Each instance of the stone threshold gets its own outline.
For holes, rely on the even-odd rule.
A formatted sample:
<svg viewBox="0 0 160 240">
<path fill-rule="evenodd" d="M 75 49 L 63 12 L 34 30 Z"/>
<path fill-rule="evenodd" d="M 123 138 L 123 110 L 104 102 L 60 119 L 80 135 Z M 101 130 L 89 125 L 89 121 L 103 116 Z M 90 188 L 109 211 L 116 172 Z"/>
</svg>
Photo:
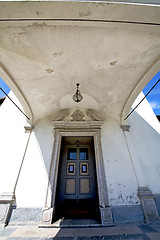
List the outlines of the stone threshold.
<svg viewBox="0 0 160 240">
<path fill-rule="evenodd" d="M 80 228 L 97 227 L 107 227 L 105 226 L 107 225 L 104 225 L 93 219 L 63 219 L 63 218 L 51 224 L 47 223 L 42 223 L 37 226 L 40 228 Z M 113 225 L 115 224 L 110 224 L 108 225 L 106 226 L 115 226 Z"/>
</svg>

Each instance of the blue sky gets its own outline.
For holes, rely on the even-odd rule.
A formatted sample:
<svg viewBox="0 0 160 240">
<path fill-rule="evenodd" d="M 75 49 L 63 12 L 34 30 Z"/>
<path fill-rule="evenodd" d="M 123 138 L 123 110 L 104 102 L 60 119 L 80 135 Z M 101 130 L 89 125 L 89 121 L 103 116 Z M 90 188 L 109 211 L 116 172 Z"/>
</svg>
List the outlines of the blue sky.
<svg viewBox="0 0 160 240">
<path fill-rule="evenodd" d="M 150 93 L 147 97 L 147 99 L 149 102 L 152 108 L 156 115 L 160 115 L 160 81 L 156 86 Z M 160 80 L 160 70 L 151 80 L 146 86 L 143 90 L 143 93 L 146 94 L 158 80 L 159 78 Z M 9 88 L 6 84 L 2 79 L 1 77 L 0 80 L 0 87 L 7 93 L 9 93 L 10 89 Z M 5 96 L 3 92 L 0 89 L 0 98 Z"/>
<path fill-rule="evenodd" d="M 151 106 L 153 110 L 156 115 L 160 115 L 160 82 L 158 82 L 158 83 L 155 87 L 149 94 L 147 97 L 146 97 Z M 143 93 L 146 94 L 147 94 L 147 93 L 152 87 L 160 78 L 160 70 L 151 80 L 146 86 L 143 90 Z"/>
<path fill-rule="evenodd" d="M 8 94 L 10 90 L 10 89 L 7 85 L 2 79 L 0 76 L 0 87 Z M 0 98 L 5 97 L 5 95 L 0 89 Z"/>
</svg>

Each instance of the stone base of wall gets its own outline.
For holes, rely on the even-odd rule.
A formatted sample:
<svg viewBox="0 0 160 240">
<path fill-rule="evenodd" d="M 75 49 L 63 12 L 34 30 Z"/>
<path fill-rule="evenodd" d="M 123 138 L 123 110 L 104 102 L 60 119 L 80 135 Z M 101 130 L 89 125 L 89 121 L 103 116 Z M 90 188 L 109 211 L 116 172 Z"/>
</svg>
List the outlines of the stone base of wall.
<svg viewBox="0 0 160 240">
<path fill-rule="evenodd" d="M 55 208 L 43 208 L 42 213 L 42 223 L 46 223 L 51 224 L 52 222 L 53 217 L 55 212 Z"/>
<path fill-rule="evenodd" d="M 42 222 L 42 209 L 40 208 L 20 208 L 12 207 L 11 212 L 11 214 L 9 220 L 9 225 L 29 225 L 27 224 L 33 225 L 37 225 Z M 125 205 L 126 206 L 120 205 L 122 206 L 112 206 L 111 209 L 113 217 L 113 221 L 112 224 L 115 223 L 129 223 L 144 222 L 144 218 L 142 209 L 141 205 L 133 205 L 135 206 Z"/>
<path fill-rule="evenodd" d="M 104 208 L 100 208 L 101 220 L 103 225 L 108 226 L 110 226 L 114 224 L 113 221 L 112 212 L 111 207 L 108 207 Z"/>
<path fill-rule="evenodd" d="M 41 222 L 42 214 L 42 208 L 20 208 L 12 207 L 10 216 L 9 221 L 9 225 L 24 225 L 26 224 L 37 225 Z"/>
<path fill-rule="evenodd" d="M 4 227 L 8 224 L 8 220 L 10 213 L 11 207 L 14 200 L 14 194 L 12 193 L 2 193 L 4 194 L 0 195 L 0 227 Z"/>
<path fill-rule="evenodd" d="M 160 216 L 159 216 L 155 200 L 155 196 L 152 194 L 151 190 L 147 187 L 139 187 L 138 190 L 138 195 L 141 201 L 142 206 L 143 210 L 144 218 L 144 222 L 147 224 L 159 224 L 160 222 Z"/>
<path fill-rule="evenodd" d="M 140 204 L 138 205 L 124 205 L 116 206 L 112 206 L 112 210 L 113 220 L 115 224 L 118 223 L 129 223 L 144 222 L 144 217 L 142 208 Z"/>
<path fill-rule="evenodd" d="M 113 218 L 113 222 L 114 224 L 119 223 L 140 223 L 144 222 L 144 216 L 141 204 L 137 205 L 126 205 L 112 206 L 111 209 L 112 214 Z M 12 207 L 9 219 L 9 225 L 24 225 L 26 224 L 37 225 L 42 222 L 42 209 L 40 208 L 20 208 Z M 157 208 L 158 213 L 160 216 L 160 194 L 153 196 L 155 197 L 155 201 Z"/>
</svg>

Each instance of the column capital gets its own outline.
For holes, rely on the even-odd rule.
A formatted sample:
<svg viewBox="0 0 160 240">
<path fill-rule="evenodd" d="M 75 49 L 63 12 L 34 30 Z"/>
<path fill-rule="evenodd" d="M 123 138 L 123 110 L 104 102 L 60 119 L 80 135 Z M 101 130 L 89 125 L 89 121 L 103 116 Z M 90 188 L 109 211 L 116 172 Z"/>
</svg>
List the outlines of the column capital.
<svg viewBox="0 0 160 240">
<path fill-rule="evenodd" d="M 33 129 L 35 127 L 31 126 L 24 126 L 25 132 L 26 133 L 30 133 Z"/>
<path fill-rule="evenodd" d="M 130 127 L 132 126 L 129 125 L 121 125 L 122 130 L 124 131 L 128 131 L 129 132 L 130 131 Z"/>
</svg>

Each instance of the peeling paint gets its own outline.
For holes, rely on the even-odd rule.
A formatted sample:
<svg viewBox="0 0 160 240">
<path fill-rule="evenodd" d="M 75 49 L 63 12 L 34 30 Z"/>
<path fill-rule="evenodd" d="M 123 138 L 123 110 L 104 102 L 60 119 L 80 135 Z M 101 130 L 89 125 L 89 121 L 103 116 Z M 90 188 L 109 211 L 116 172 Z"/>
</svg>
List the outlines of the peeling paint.
<svg viewBox="0 0 160 240">
<path fill-rule="evenodd" d="M 46 22 L 41 23 L 37 22 L 34 22 L 33 24 L 26 26 L 29 27 L 47 27 L 45 26 L 49 27 L 48 26 L 46 23 Z"/>
<path fill-rule="evenodd" d="M 50 74 L 54 72 L 54 70 L 50 69 L 45 69 L 48 74 Z"/>
<path fill-rule="evenodd" d="M 27 34 L 27 31 L 23 31 L 25 32 L 19 32 L 18 34 L 20 35 Z"/>
<path fill-rule="evenodd" d="M 39 15 L 39 11 L 36 11 L 36 15 Z"/>
<path fill-rule="evenodd" d="M 117 60 L 110 63 L 111 66 L 117 65 L 115 64 L 119 61 Z"/>
<path fill-rule="evenodd" d="M 122 199 L 123 200 L 121 192 L 118 197 L 118 199 Z"/>
<path fill-rule="evenodd" d="M 80 12 L 79 15 L 80 17 L 84 17 L 91 16 L 91 11 L 90 10 L 87 12 Z"/>
<path fill-rule="evenodd" d="M 64 54 L 64 52 L 62 51 L 54 53 L 53 52 L 53 56 L 56 57 Z"/>
</svg>

